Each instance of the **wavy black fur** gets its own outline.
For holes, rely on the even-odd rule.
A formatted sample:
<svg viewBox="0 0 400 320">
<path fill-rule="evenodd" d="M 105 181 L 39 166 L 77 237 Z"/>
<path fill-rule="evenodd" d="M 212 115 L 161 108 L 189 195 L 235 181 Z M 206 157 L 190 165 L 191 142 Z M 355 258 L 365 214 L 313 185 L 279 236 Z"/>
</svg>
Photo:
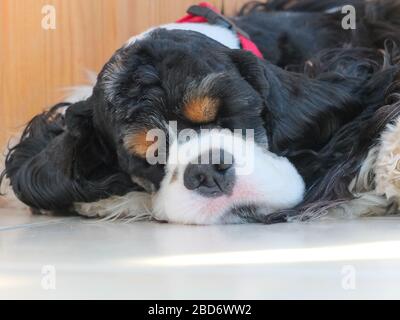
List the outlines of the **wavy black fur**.
<svg viewBox="0 0 400 320">
<path fill-rule="evenodd" d="M 400 24 L 399 14 L 400 10 L 400 2 L 396 0 L 376 0 L 372 1 L 356 0 L 299 0 L 295 1 L 279 0 L 273 0 L 265 2 L 254 1 L 244 6 L 235 20 L 240 27 L 246 31 L 257 44 L 268 61 L 282 67 L 303 65 L 305 61 L 316 56 L 322 50 L 326 49 L 341 48 L 347 46 L 383 49 L 385 40 L 391 40 L 400 45 L 400 35 L 398 31 Z M 353 5 L 356 9 L 356 30 L 343 30 L 342 25 L 342 20 L 345 15 L 340 12 L 343 5 Z"/>
<path fill-rule="evenodd" d="M 6 168 L 2 175 L 2 179 L 7 175 L 10 179 L 12 187 L 17 197 L 23 202 L 35 209 L 51 210 L 58 213 L 68 212 L 73 202 L 89 202 L 115 194 L 123 194 L 133 189 L 134 187 L 128 176 L 119 169 L 114 153 L 101 141 L 99 136 L 93 130 L 91 122 L 91 111 L 85 108 L 80 108 L 84 103 L 79 103 L 71 107 L 70 104 L 62 103 L 56 105 L 49 110 L 33 118 L 23 132 L 19 143 L 10 149 L 5 160 Z M 58 110 L 67 106 L 70 107 L 67 120 Z M 75 114 L 74 109 L 79 110 Z"/>
</svg>

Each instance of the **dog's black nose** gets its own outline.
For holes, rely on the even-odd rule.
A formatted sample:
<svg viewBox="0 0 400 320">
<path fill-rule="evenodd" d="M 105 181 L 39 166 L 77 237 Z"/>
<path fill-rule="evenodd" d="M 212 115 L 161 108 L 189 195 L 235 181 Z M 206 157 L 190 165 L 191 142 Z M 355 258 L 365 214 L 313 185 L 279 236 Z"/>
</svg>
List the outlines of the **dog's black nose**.
<svg viewBox="0 0 400 320">
<path fill-rule="evenodd" d="M 228 195 L 232 193 L 235 181 L 235 172 L 233 164 L 233 157 L 227 157 L 231 159 L 225 162 L 227 156 L 223 157 L 223 151 L 220 156 L 220 160 L 216 165 L 210 160 L 211 164 L 201 164 L 201 157 L 199 157 L 198 164 L 189 163 L 187 166 L 184 173 L 184 184 L 186 188 L 200 193 L 201 195 L 209 197 L 217 197 L 223 195 Z"/>
</svg>

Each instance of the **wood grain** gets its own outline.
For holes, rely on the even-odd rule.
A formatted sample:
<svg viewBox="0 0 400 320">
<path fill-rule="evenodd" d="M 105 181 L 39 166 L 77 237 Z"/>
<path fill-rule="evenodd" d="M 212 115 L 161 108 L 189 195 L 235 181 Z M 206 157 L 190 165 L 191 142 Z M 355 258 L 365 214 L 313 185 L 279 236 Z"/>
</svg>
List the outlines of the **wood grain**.
<svg viewBox="0 0 400 320">
<path fill-rule="evenodd" d="M 196 2 L 195 0 L 0 0 L 0 146 L 8 141 L 10 137 L 21 129 L 33 116 L 61 99 L 65 88 L 85 82 L 85 70 L 99 71 L 114 51 L 133 35 L 138 34 L 150 27 L 174 21 L 182 16 L 190 5 Z M 53 5 L 56 9 L 56 30 L 44 30 L 41 25 L 43 15 L 41 11 L 44 5 Z M 226 13 L 232 13 L 248 0 L 225 0 Z M 221 8 L 222 0 L 211 0 L 210 2 Z"/>
</svg>

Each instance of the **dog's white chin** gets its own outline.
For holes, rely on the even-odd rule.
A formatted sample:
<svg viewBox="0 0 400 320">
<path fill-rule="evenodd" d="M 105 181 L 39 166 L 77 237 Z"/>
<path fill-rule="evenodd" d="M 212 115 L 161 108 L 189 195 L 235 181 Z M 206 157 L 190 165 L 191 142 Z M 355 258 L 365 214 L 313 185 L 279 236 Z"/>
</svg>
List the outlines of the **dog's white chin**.
<svg viewBox="0 0 400 320">
<path fill-rule="evenodd" d="M 203 196 L 195 191 L 186 189 L 183 182 L 183 174 L 187 163 L 172 164 L 169 158 L 167 166 L 167 173 L 161 184 L 161 188 L 153 197 L 153 214 L 156 219 L 185 224 L 197 224 L 206 225 L 211 224 L 240 223 L 245 222 L 242 218 L 234 214 L 234 208 L 249 206 L 262 208 L 259 213 L 267 215 L 280 210 L 294 207 L 302 201 L 305 188 L 304 181 L 295 168 L 286 158 L 279 157 L 272 153 L 264 150 L 252 142 L 231 135 L 231 139 L 239 139 L 229 146 L 223 148 L 233 155 L 236 163 L 241 163 L 245 168 L 252 160 L 251 170 L 240 174 L 240 168 L 235 168 L 237 174 L 234 188 L 231 194 L 213 198 Z M 183 145 L 174 145 L 181 152 L 186 153 L 190 150 L 198 150 L 191 144 L 199 142 L 191 141 Z M 242 152 L 244 144 L 253 143 L 253 156 L 244 156 Z M 212 134 L 230 136 L 226 132 Z M 219 146 L 209 145 L 210 149 Z M 193 158 L 200 154 L 196 153 Z"/>
</svg>

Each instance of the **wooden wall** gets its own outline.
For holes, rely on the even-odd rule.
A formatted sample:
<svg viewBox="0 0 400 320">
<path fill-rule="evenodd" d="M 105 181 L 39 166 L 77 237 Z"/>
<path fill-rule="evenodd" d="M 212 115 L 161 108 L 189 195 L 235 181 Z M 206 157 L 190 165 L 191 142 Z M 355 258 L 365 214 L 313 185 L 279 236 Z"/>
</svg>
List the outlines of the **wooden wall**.
<svg viewBox="0 0 400 320">
<path fill-rule="evenodd" d="M 4 144 L 12 134 L 19 131 L 32 116 L 61 99 L 63 95 L 63 88 L 85 82 L 85 69 L 98 71 L 116 49 L 131 36 L 139 33 L 152 26 L 171 22 L 183 16 L 188 6 L 197 2 L 196 0 L 0 0 L 0 145 Z M 56 10 L 56 28 L 48 30 L 42 29 L 42 8 L 46 5 L 53 5 Z M 232 13 L 248 0 L 225 0 L 226 13 Z M 221 8 L 222 0 L 211 0 L 210 2 Z"/>
</svg>

